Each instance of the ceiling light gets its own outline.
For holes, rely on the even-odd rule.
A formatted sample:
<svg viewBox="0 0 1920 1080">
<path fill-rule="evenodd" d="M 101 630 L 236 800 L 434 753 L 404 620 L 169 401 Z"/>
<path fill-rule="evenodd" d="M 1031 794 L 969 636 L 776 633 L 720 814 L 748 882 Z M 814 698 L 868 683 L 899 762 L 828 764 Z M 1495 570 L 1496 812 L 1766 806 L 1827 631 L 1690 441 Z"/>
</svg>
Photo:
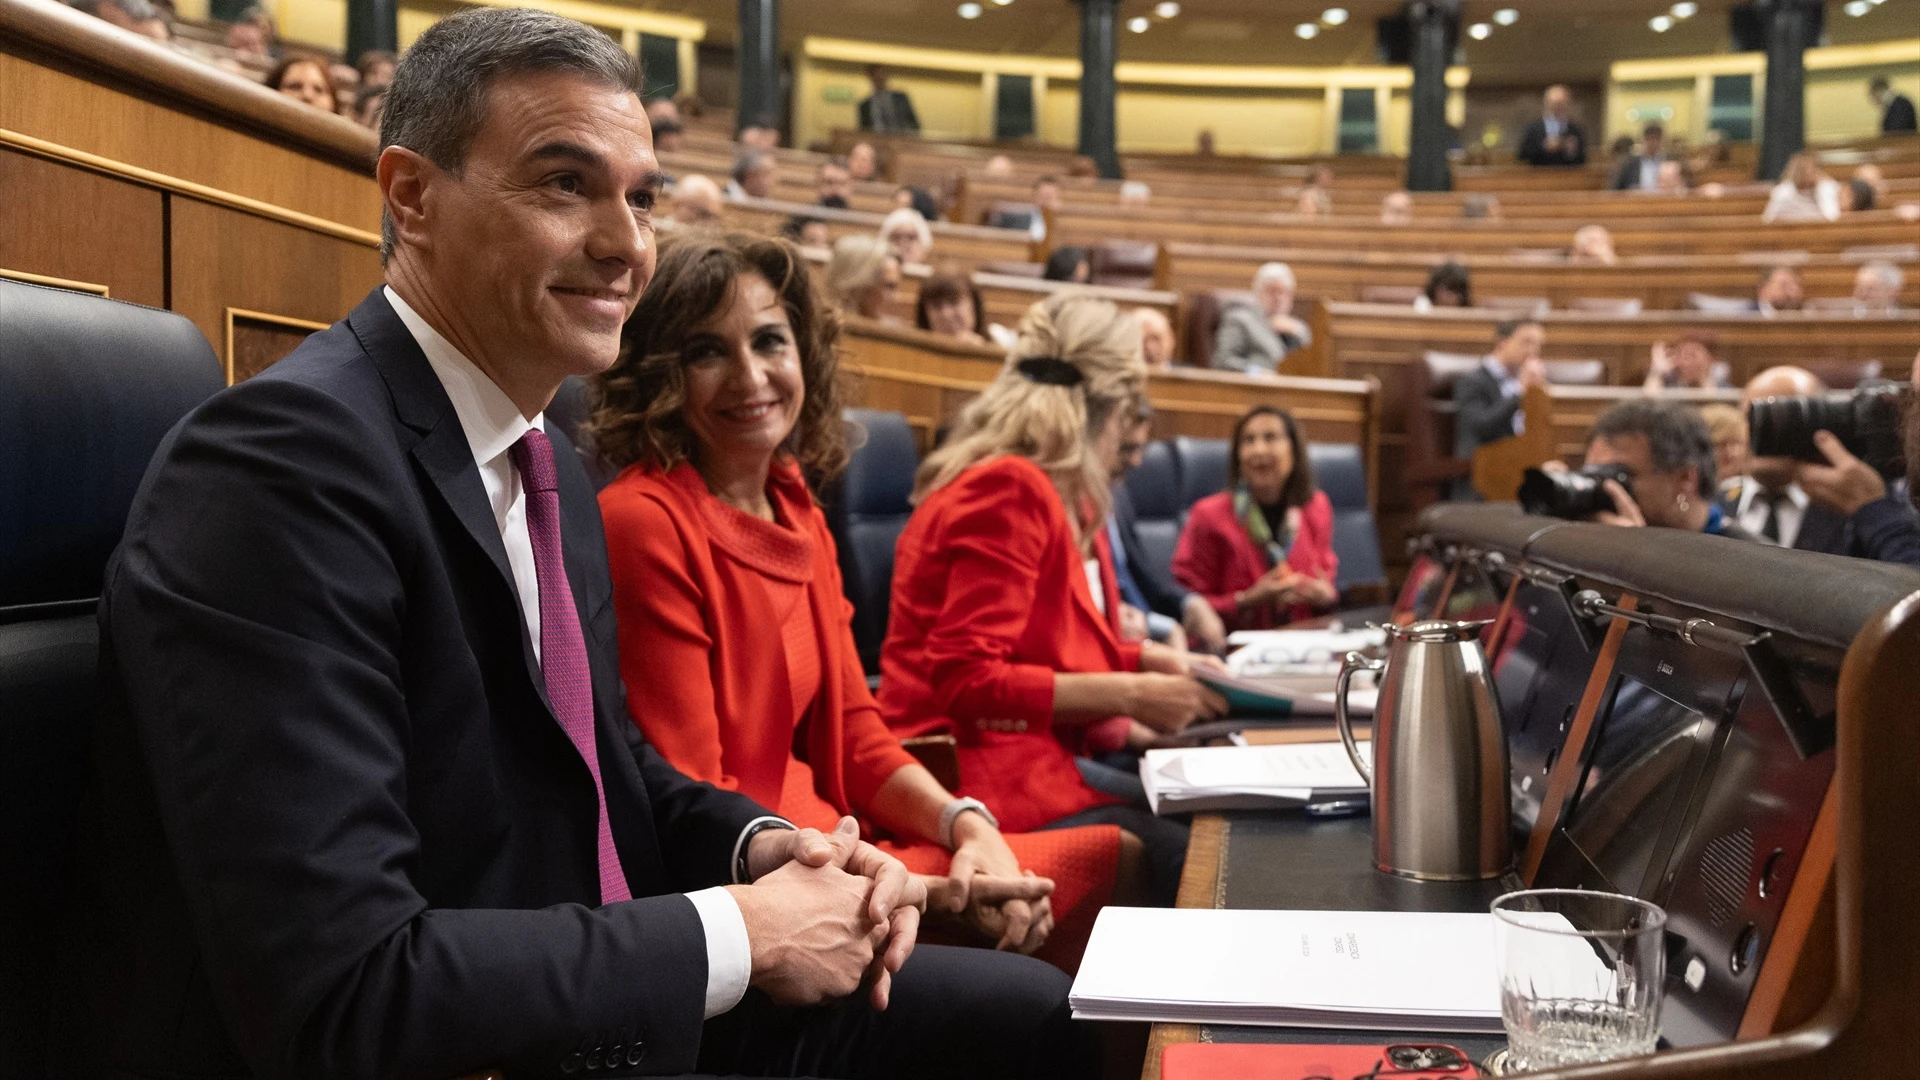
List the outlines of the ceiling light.
<svg viewBox="0 0 1920 1080">
<path fill-rule="evenodd" d="M 1848 16 L 1860 17 L 1872 10 L 1873 5 L 1866 0 L 1853 0 L 1844 6 L 1843 10 Z"/>
<path fill-rule="evenodd" d="M 1138 33 L 1143 33 L 1149 29 L 1150 25 L 1150 20 L 1144 17 L 1134 17 L 1127 22 L 1127 27 L 1131 32 Z"/>
<path fill-rule="evenodd" d="M 1487 23 L 1474 23 L 1468 29 L 1469 36 L 1476 40 L 1484 40 L 1491 36 L 1492 30 L 1492 26 Z"/>
<path fill-rule="evenodd" d="M 1512 8 L 1504 8 L 1495 11 L 1492 16 L 1493 21 L 1502 26 L 1511 26 L 1519 19 L 1519 10 Z"/>
<path fill-rule="evenodd" d="M 1324 11 L 1320 20 L 1329 26 L 1339 26 L 1348 21 L 1349 15 L 1347 9 L 1335 7 Z"/>
<path fill-rule="evenodd" d="M 1316 24 L 1310 23 L 1303 23 L 1296 26 L 1295 31 L 1296 35 L 1302 39 L 1311 39 L 1317 36 L 1319 32 L 1319 28 Z"/>
<path fill-rule="evenodd" d="M 957 12 L 961 18 L 970 20 L 979 18 L 983 10 L 980 4 L 970 2 L 959 5 Z"/>
<path fill-rule="evenodd" d="M 1670 29 L 1673 25 L 1674 20 L 1670 16 L 1663 14 L 1653 17 L 1649 22 L 1649 26 L 1656 32 L 1664 33 Z"/>
<path fill-rule="evenodd" d="M 1156 4 L 1153 12 L 1162 19 L 1170 19 L 1179 15 L 1181 11 L 1180 4 L 1169 0 Z"/>
<path fill-rule="evenodd" d="M 1670 10 L 1672 16 L 1677 19 L 1684 19 L 1689 18 L 1698 13 L 1699 5 L 1691 0 L 1684 0 L 1673 5 Z"/>
</svg>

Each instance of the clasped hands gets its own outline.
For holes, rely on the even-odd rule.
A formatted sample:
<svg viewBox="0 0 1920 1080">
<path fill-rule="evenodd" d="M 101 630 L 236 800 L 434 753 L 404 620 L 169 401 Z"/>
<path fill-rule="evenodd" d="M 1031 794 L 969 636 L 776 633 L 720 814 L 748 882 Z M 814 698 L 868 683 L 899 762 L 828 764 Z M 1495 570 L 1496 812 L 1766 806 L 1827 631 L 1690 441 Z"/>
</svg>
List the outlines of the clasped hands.
<svg viewBox="0 0 1920 1080">
<path fill-rule="evenodd" d="M 1239 595 L 1241 606 L 1257 607 L 1269 604 L 1278 605 L 1299 603 L 1314 607 L 1328 607 L 1338 600 L 1338 594 L 1331 582 L 1311 575 L 1300 573 L 1283 563 L 1272 568 Z"/>
</svg>

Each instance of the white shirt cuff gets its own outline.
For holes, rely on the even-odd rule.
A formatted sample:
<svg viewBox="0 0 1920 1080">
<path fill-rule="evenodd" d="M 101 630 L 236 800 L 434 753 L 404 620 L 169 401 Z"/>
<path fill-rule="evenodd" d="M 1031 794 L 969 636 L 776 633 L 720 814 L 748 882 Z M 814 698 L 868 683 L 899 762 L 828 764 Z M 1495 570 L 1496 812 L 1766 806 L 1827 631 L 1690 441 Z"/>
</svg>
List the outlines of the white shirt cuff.
<svg viewBox="0 0 1920 1080">
<path fill-rule="evenodd" d="M 705 998 L 704 1019 L 710 1019 L 730 1010 L 740 1002 L 748 986 L 751 973 L 751 948 L 744 920 L 736 901 L 723 887 L 714 887 L 686 894 L 701 919 L 706 945 L 709 971 Z"/>
</svg>

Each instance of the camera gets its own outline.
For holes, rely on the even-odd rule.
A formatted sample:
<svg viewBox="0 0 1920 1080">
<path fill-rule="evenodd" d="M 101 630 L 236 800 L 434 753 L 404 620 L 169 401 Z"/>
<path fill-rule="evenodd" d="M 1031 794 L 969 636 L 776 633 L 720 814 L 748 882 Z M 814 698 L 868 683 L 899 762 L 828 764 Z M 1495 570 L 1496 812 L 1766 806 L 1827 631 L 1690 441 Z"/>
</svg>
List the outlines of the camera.
<svg viewBox="0 0 1920 1080">
<path fill-rule="evenodd" d="M 1517 496 L 1526 513 L 1583 521 L 1598 513 L 1617 509 L 1603 486 L 1605 480 L 1614 480 L 1632 494 L 1631 475 L 1624 466 L 1610 465 L 1586 465 L 1578 471 L 1550 471 L 1538 468 L 1527 468 Z"/>
<path fill-rule="evenodd" d="M 1905 473 L 1901 427 L 1903 395 L 1899 384 L 1885 383 L 1861 387 L 1852 393 L 1768 398 L 1752 402 L 1748 409 L 1751 450 L 1758 457 L 1788 457 L 1824 465 L 1828 461 L 1812 440 L 1816 431 L 1827 430 L 1837 437 L 1849 452 L 1869 464 L 1885 478 L 1897 478 Z"/>
</svg>

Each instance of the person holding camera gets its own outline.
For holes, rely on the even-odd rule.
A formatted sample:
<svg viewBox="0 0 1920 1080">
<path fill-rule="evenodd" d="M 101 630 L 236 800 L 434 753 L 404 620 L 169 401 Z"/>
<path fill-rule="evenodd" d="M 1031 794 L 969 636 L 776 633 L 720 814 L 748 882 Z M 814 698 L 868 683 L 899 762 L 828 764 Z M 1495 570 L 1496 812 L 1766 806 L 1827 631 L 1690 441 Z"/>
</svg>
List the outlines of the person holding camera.
<svg viewBox="0 0 1920 1080">
<path fill-rule="evenodd" d="M 1530 472 L 1519 496 L 1526 511 L 1620 526 L 1675 528 L 1748 540 L 1756 539 L 1727 515 L 1714 498 L 1717 484 L 1713 442 L 1705 424 L 1694 411 L 1680 404 L 1650 399 L 1621 402 L 1600 415 L 1590 435 L 1583 467 L 1575 473 L 1557 460 Z"/>
</svg>

